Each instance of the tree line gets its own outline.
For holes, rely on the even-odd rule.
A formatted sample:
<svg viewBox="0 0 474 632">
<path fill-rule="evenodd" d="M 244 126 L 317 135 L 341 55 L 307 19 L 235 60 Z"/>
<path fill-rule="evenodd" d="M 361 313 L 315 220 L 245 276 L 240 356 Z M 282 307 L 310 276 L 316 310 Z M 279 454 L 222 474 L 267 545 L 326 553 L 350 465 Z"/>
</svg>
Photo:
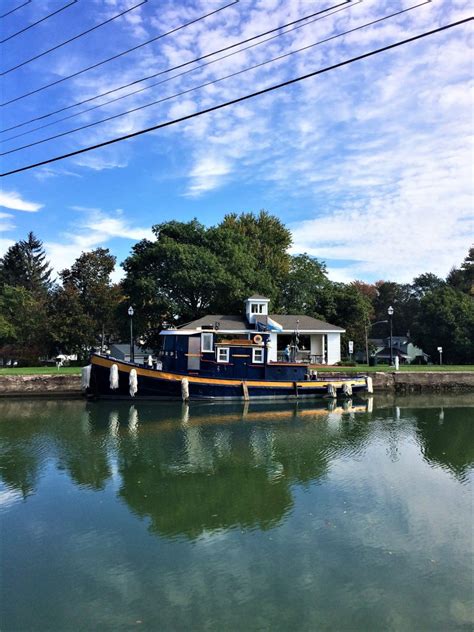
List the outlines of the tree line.
<svg viewBox="0 0 474 632">
<path fill-rule="evenodd" d="M 290 255 L 291 233 L 277 218 L 262 210 L 260 213 L 228 214 L 218 225 L 206 227 L 195 219 L 188 222 L 170 221 L 153 226 L 154 239 L 137 241 L 123 263 L 124 279 L 114 284 L 110 278 L 117 261 L 107 248 L 99 248 L 81 254 L 70 268 L 61 271 L 55 280 L 41 241 L 32 233 L 9 248 L 0 261 L 0 357 L 14 359 L 24 364 L 37 364 L 39 358 L 51 357 L 59 353 L 76 354 L 85 359 L 92 348 L 129 339 L 128 306 L 133 305 L 135 338 L 144 346 L 156 346 L 159 332 L 164 324 L 178 325 L 208 314 L 242 313 L 244 300 L 254 292 L 270 297 L 272 313 L 305 314 L 346 328 L 343 338 L 343 356 L 347 351 L 347 342 L 353 339 L 355 350 L 364 350 L 366 330 L 373 337 L 387 337 L 387 323 L 373 324 L 387 319 L 387 306 L 393 306 L 393 335 L 406 335 L 435 360 L 438 346 L 443 346 L 443 358 L 448 363 L 473 363 L 474 356 L 474 247 L 463 262 L 443 279 L 429 272 L 416 277 L 410 285 L 381 280 L 371 284 L 360 281 L 342 283 L 329 280 L 325 263 L 306 254 Z"/>
</svg>

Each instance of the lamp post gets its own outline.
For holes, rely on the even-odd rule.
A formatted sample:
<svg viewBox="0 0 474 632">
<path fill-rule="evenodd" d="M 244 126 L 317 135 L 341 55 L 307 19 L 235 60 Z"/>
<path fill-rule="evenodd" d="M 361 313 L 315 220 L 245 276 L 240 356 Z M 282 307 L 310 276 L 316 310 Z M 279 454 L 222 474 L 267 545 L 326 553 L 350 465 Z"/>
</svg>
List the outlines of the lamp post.
<svg viewBox="0 0 474 632">
<path fill-rule="evenodd" d="M 439 353 L 439 363 L 441 366 L 442 362 L 442 354 L 443 350 L 442 346 L 438 346 L 437 349 Z"/>
<path fill-rule="evenodd" d="M 394 311 L 393 307 L 389 305 L 387 312 L 389 316 L 390 328 L 390 366 L 393 366 L 393 353 L 392 332 L 392 318 Z"/>
<path fill-rule="evenodd" d="M 130 318 L 130 360 L 133 364 L 134 362 L 134 352 L 133 331 L 133 319 L 134 311 L 132 306 L 131 305 L 128 309 L 128 314 Z"/>
<path fill-rule="evenodd" d="M 365 326 L 365 337 L 366 357 L 366 362 L 367 366 L 369 363 L 368 342 L 368 334 L 369 328 L 370 328 L 378 324 L 384 323 L 388 323 L 388 321 L 386 320 L 381 320 L 373 323 L 368 322 Z"/>
</svg>

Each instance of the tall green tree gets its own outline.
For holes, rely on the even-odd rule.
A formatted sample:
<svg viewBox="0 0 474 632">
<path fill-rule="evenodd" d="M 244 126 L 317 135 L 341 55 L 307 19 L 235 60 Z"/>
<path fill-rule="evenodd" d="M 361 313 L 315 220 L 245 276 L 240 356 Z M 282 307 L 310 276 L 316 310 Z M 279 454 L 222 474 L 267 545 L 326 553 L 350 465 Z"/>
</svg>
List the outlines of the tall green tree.
<svg viewBox="0 0 474 632">
<path fill-rule="evenodd" d="M 52 271 L 44 250 L 42 242 L 35 236 L 33 232 L 29 232 L 26 239 L 16 243 L 8 249 L 3 258 L 0 259 L 0 283 L 12 286 L 20 286 L 37 295 L 45 295 L 51 288 L 52 282 L 51 277 Z"/>
<path fill-rule="evenodd" d="M 162 322 L 181 323 L 209 313 L 233 313 L 242 311 L 243 300 L 254 292 L 264 293 L 272 299 L 280 290 L 272 278 L 272 272 L 277 264 L 277 257 L 270 256 L 270 247 L 267 238 L 259 252 L 255 231 L 273 230 L 279 236 L 274 250 L 279 253 L 284 243 L 288 243 L 289 231 L 286 241 L 282 241 L 280 220 L 273 221 L 268 214 L 262 213 L 258 217 L 248 214 L 241 225 L 238 216 L 228 216 L 221 224 L 208 228 L 196 220 L 189 222 L 166 222 L 153 227 L 156 240 L 142 240 L 133 247 L 131 256 L 126 259 L 123 265 L 126 275 L 123 283 L 124 291 L 135 308 L 134 322 L 138 332 L 144 335 L 149 344 L 156 342 L 156 334 Z M 251 236 L 249 226 L 253 223 L 256 227 Z"/>
<path fill-rule="evenodd" d="M 449 286 L 445 286 L 428 293 L 421 299 L 419 313 L 412 332 L 415 343 L 431 356 L 432 360 L 436 361 L 438 357 L 437 346 L 443 347 L 443 358 L 446 363 L 474 363 L 474 300 L 469 296 Z"/>
<path fill-rule="evenodd" d="M 280 294 L 280 309 L 281 313 L 300 314 L 306 314 L 315 317 L 323 317 L 327 311 L 329 294 L 331 289 L 331 284 L 327 276 L 326 264 L 306 254 L 291 256 L 288 274 L 281 285 Z"/>
<path fill-rule="evenodd" d="M 98 248 L 92 251 L 83 253 L 76 259 L 71 268 L 63 270 L 60 275 L 63 285 L 63 292 L 56 292 L 54 297 L 55 301 L 63 300 L 66 296 L 70 298 L 74 306 L 69 310 L 71 319 L 73 312 L 80 323 L 87 322 L 90 329 L 89 334 L 83 337 L 83 344 L 88 345 L 92 339 L 96 345 L 104 333 L 110 334 L 116 330 L 115 311 L 120 295 L 117 287 L 111 282 L 111 275 L 115 267 L 116 259 L 108 249 Z M 76 333 L 71 332 L 73 339 Z M 70 323 L 73 327 L 74 318 Z"/>
<path fill-rule="evenodd" d="M 474 297 L 474 247 L 471 247 L 467 256 L 464 260 L 459 269 L 453 268 L 450 272 L 447 278 L 447 283 L 453 287 L 469 295 Z"/>
</svg>

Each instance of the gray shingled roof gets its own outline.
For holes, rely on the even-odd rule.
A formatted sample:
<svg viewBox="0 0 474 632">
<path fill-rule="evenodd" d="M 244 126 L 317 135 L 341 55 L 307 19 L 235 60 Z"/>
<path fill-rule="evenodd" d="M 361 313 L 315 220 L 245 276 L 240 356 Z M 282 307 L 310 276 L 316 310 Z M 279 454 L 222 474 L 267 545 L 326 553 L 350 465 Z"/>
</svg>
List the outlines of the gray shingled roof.
<svg viewBox="0 0 474 632">
<path fill-rule="evenodd" d="M 296 321 L 299 320 L 298 327 L 300 331 L 314 330 L 319 331 L 321 330 L 339 332 L 344 331 L 344 329 L 317 319 L 304 315 L 292 315 L 270 314 L 270 318 L 280 324 L 284 330 L 291 331 L 295 330 L 297 325 Z M 218 321 L 220 330 L 245 330 L 249 329 L 249 325 L 244 317 L 236 315 L 208 315 L 206 316 L 181 326 L 179 329 L 194 329 L 205 326 L 211 326 Z M 258 320 L 263 320 L 265 317 L 260 316 Z"/>
<path fill-rule="evenodd" d="M 254 295 L 250 296 L 248 300 L 253 299 L 257 299 L 269 301 L 270 299 L 262 295 L 256 294 L 252 294 Z"/>
</svg>

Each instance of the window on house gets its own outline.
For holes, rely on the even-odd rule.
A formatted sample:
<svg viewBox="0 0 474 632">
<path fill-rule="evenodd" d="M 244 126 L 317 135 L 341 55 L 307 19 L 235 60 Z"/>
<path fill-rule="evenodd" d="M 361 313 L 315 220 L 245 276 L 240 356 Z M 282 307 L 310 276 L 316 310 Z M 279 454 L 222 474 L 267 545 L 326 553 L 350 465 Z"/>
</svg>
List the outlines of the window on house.
<svg viewBox="0 0 474 632">
<path fill-rule="evenodd" d="M 252 362 L 255 363 L 263 363 L 264 361 L 264 349 L 262 348 L 253 348 L 252 351 Z"/>
<path fill-rule="evenodd" d="M 264 304 L 252 303 L 251 306 L 251 313 L 254 314 L 263 314 L 264 312 Z"/>
<path fill-rule="evenodd" d="M 229 361 L 229 348 L 223 347 L 218 347 L 217 350 L 217 362 L 220 363 L 228 363 Z"/>
<path fill-rule="evenodd" d="M 213 352 L 213 334 L 211 333 L 204 333 L 202 334 L 201 335 L 201 351 L 204 352 Z"/>
</svg>

